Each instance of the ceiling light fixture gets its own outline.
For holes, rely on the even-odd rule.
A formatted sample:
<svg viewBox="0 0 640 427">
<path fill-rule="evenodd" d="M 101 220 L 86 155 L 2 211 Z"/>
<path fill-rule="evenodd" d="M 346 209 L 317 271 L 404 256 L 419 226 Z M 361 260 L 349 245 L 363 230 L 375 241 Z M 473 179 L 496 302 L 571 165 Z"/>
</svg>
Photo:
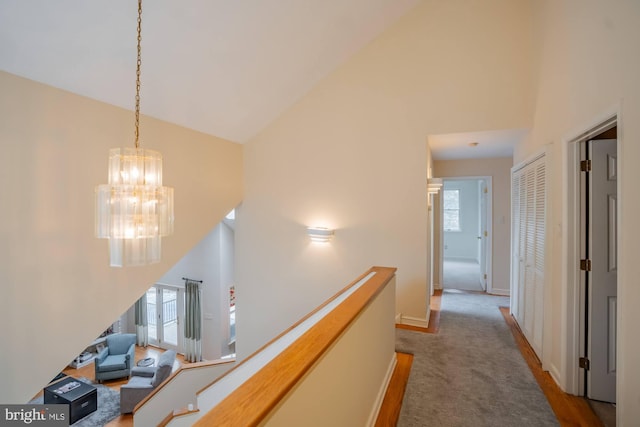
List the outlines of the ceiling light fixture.
<svg viewBox="0 0 640 427">
<path fill-rule="evenodd" d="M 172 234 L 174 226 L 173 188 L 162 186 L 162 154 L 156 151 L 141 148 L 139 140 L 141 42 L 142 0 L 138 0 L 136 88 L 135 105 L 135 147 L 115 148 L 109 151 L 108 183 L 97 186 L 95 191 L 96 195 L 95 233 L 96 237 L 109 239 L 110 265 L 115 267 L 136 266 L 159 263 L 161 255 L 161 237 Z"/>
<path fill-rule="evenodd" d="M 475 147 L 479 145 L 479 142 L 471 142 L 467 144 L 470 145 L 468 146 Z"/>
</svg>

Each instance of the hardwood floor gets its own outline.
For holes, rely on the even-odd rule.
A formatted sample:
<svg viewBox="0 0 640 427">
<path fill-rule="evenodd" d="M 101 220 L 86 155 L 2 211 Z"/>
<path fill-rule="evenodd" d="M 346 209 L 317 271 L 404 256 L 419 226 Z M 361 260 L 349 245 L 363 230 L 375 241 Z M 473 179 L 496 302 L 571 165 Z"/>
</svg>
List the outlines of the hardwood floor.
<svg viewBox="0 0 640 427">
<path fill-rule="evenodd" d="M 374 427 L 385 427 L 396 426 L 400 413 L 407 383 L 408 381 L 414 355 L 405 353 L 396 353 L 397 361 L 392 377 L 385 394 L 382 405 Z"/>
<path fill-rule="evenodd" d="M 95 382 L 95 372 L 93 362 L 87 365 L 78 369 L 67 366 L 62 372 L 67 375 L 77 378 L 84 377 Z M 152 357 L 157 360 L 159 356 L 164 350 L 151 346 L 145 347 L 136 347 L 135 358 L 136 362 L 145 358 Z M 133 418 L 132 414 L 124 414 L 116 418 L 106 425 L 109 427 L 129 427 L 133 426 Z M 121 385 L 128 383 L 128 378 L 122 378 L 103 382 L 102 384 L 119 392 Z M 186 363 L 183 355 L 178 354 L 174 366 L 174 370 Z M 43 393 L 42 391 L 33 398 L 41 396 Z"/>
<path fill-rule="evenodd" d="M 583 426 L 604 427 L 604 425 L 591 408 L 588 403 L 584 398 L 568 394 L 562 391 L 548 372 L 542 370 L 541 364 L 535 353 L 522 333 L 512 316 L 510 315 L 508 307 L 501 307 L 500 310 L 506 322 L 509 326 L 519 348 L 524 358 L 545 395 L 561 426 Z"/>
</svg>

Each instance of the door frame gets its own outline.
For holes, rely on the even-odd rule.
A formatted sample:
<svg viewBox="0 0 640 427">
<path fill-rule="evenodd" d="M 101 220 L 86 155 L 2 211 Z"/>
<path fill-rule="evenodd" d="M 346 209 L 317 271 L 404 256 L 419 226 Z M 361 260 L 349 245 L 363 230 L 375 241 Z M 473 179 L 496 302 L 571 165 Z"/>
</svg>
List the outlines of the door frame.
<svg viewBox="0 0 640 427">
<path fill-rule="evenodd" d="M 493 202 L 493 192 L 492 176 L 457 176 L 453 177 L 442 177 L 443 181 L 478 181 L 485 180 L 487 187 L 487 191 L 485 207 L 487 239 L 485 246 L 485 259 L 487 279 L 485 292 L 490 293 L 494 293 L 492 285 L 492 258 L 493 236 L 492 228 L 493 220 L 492 208 Z M 440 220 L 438 226 L 438 231 L 440 235 L 438 252 L 439 250 L 439 282 L 443 287 L 444 261 L 444 226 L 443 221 L 444 203 L 439 203 L 439 214 Z M 444 192 L 444 185 L 442 190 Z"/>
<path fill-rule="evenodd" d="M 156 338 L 153 343 L 149 338 L 150 344 L 159 348 L 166 349 L 172 349 L 179 353 L 183 352 L 184 332 L 183 326 L 184 322 L 184 288 L 170 284 L 156 282 L 152 287 L 156 289 L 156 313 L 159 314 L 157 304 L 158 300 L 163 300 L 159 297 L 164 289 L 175 291 L 176 293 L 177 337 L 176 336 L 177 345 L 169 344 L 164 340 L 159 340 L 160 335 L 164 336 L 164 328 L 160 333 L 161 325 L 156 318 Z"/>
<path fill-rule="evenodd" d="M 582 275 L 579 267 L 582 250 L 581 210 L 581 176 L 579 164 L 581 156 L 580 150 L 581 144 L 603 132 L 616 126 L 621 130 L 621 105 L 616 105 L 598 117 L 564 137 L 562 147 L 564 162 L 563 190 L 564 194 L 563 221 L 566 225 L 562 230 L 564 244 L 562 268 L 566 284 L 563 288 L 563 297 L 565 314 L 562 320 L 562 335 L 566 337 L 562 342 L 561 352 L 564 356 L 561 367 L 563 377 L 556 372 L 552 374 L 560 384 L 561 388 L 568 393 L 580 396 L 585 396 L 585 384 L 584 371 L 578 365 L 579 358 L 584 355 L 586 337 L 584 328 L 586 312 L 584 273 Z M 618 198 L 617 229 L 617 252 L 620 257 L 621 243 L 620 198 Z M 619 158 L 617 192 L 621 194 L 623 160 Z M 617 152 L 621 153 L 622 136 L 619 130 L 617 138 Z M 618 311 L 617 325 L 620 325 L 620 311 Z M 617 344 L 619 351 L 619 340 Z"/>
</svg>

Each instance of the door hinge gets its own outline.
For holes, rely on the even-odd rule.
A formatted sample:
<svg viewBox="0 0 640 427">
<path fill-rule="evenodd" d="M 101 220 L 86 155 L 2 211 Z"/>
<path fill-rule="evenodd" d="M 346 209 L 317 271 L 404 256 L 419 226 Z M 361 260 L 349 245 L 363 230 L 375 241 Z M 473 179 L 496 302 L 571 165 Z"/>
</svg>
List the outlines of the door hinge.
<svg viewBox="0 0 640 427">
<path fill-rule="evenodd" d="M 488 192 L 488 187 L 484 187 L 483 193 L 484 192 L 486 195 Z"/>
<path fill-rule="evenodd" d="M 592 171 L 592 161 L 590 160 L 582 160 L 580 163 L 580 168 L 581 172 L 588 172 Z"/>
<path fill-rule="evenodd" d="M 591 271 L 592 269 L 592 261 L 589 259 L 584 259 L 580 260 L 580 270 L 585 271 Z"/>
<path fill-rule="evenodd" d="M 487 280 L 487 274 L 484 274 L 484 280 Z"/>
<path fill-rule="evenodd" d="M 488 231 L 484 231 L 484 237 L 488 237 Z"/>
<path fill-rule="evenodd" d="M 579 360 L 579 367 L 583 369 L 588 370 L 590 369 L 590 362 L 588 358 L 584 357 L 580 357 Z"/>
</svg>

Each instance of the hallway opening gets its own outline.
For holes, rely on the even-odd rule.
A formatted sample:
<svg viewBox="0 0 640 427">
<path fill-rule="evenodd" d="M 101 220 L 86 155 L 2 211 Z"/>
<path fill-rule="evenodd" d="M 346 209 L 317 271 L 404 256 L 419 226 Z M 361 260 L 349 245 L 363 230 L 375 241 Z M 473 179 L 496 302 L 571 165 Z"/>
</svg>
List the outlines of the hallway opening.
<svg viewBox="0 0 640 427">
<path fill-rule="evenodd" d="M 443 179 L 441 211 L 442 258 L 442 285 L 444 289 L 455 289 L 484 292 L 490 287 L 491 267 L 491 236 L 490 231 L 491 215 L 491 177 L 461 177 Z"/>
</svg>

